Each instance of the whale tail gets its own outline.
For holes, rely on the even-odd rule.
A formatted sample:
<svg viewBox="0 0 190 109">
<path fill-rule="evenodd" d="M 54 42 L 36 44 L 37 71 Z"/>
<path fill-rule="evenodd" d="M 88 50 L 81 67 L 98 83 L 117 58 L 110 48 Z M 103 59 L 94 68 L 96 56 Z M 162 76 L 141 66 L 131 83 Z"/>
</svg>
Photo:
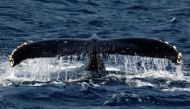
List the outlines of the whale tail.
<svg viewBox="0 0 190 109">
<path fill-rule="evenodd" d="M 166 58 L 177 64 L 181 62 L 182 57 L 181 53 L 178 52 L 175 47 L 168 44 L 164 42 L 152 39 L 142 38 L 115 38 L 105 39 L 96 37 L 92 37 L 92 38 L 83 39 L 79 39 L 73 38 L 75 39 L 68 38 L 52 40 L 49 40 L 34 42 L 25 43 L 19 46 L 15 49 L 12 52 L 9 58 L 9 62 L 10 62 L 12 67 L 13 67 L 18 64 L 24 60 L 29 58 L 50 57 L 60 56 L 71 55 L 88 54 L 89 58 L 88 63 L 91 63 L 88 65 L 88 70 L 94 69 L 95 71 L 102 70 L 98 67 L 103 66 L 101 62 L 101 60 L 98 55 L 101 54 L 119 54 L 124 55 L 141 56 L 145 57 L 162 58 Z"/>
</svg>

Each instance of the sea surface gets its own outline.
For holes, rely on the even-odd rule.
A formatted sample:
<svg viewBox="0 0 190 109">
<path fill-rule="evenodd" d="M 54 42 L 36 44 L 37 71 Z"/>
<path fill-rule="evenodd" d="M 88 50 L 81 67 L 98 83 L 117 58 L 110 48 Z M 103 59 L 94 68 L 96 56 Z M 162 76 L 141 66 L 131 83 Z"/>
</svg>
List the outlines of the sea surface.
<svg viewBox="0 0 190 109">
<path fill-rule="evenodd" d="M 0 0 L 0 109 L 71 109 L 75 108 L 82 109 L 125 109 L 130 108 L 139 109 L 161 109 L 165 108 L 170 109 L 190 109 L 190 30 L 190 0 Z M 175 65 L 166 59 L 150 58 L 114 55 L 109 55 L 105 61 L 106 70 L 113 70 L 116 72 L 125 72 L 121 74 L 120 73 L 108 74 L 104 78 L 97 80 L 83 78 L 90 73 L 84 69 L 85 60 L 77 60 L 77 56 L 69 56 L 50 58 L 29 59 L 24 61 L 19 65 L 15 67 L 11 68 L 7 60 L 13 49 L 24 42 L 31 41 L 35 41 L 59 38 L 87 38 L 96 35 L 101 38 L 134 37 L 143 37 L 166 41 L 170 44 L 176 46 L 177 50 L 183 54 L 183 61 L 181 65 Z"/>
</svg>

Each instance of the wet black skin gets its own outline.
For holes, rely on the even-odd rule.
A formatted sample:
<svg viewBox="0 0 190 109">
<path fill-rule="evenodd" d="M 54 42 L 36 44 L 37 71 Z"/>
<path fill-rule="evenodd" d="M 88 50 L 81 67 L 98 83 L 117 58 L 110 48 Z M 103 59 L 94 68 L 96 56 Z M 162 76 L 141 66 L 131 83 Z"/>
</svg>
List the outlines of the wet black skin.
<svg viewBox="0 0 190 109">
<path fill-rule="evenodd" d="M 23 45 L 17 47 L 12 53 L 9 58 L 9 62 L 10 62 L 12 67 L 13 67 L 18 64 L 24 60 L 29 58 L 50 57 L 70 55 L 72 55 L 87 54 L 88 56 L 87 62 L 86 69 L 92 72 L 92 76 L 94 74 L 98 77 L 100 77 L 105 74 L 100 73 L 105 71 L 105 69 L 104 64 L 102 60 L 101 54 L 118 54 L 123 55 L 140 56 L 145 57 L 162 58 L 166 58 L 170 60 L 175 63 L 179 63 L 182 57 L 174 47 L 164 42 L 152 39 L 142 38 L 105 38 L 107 39 L 96 37 L 97 36 L 89 38 L 84 39 L 72 38 L 66 38 L 51 40 L 46 40 L 35 42 L 25 44 L 21 44 Z"/>
</svg>

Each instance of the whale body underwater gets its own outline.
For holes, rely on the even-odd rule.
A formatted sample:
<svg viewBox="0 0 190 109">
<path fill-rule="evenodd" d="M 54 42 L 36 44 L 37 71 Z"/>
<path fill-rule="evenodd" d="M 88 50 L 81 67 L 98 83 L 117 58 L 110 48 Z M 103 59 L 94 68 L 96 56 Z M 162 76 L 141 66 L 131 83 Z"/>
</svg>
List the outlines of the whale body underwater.
<svg viewBox="0 0 190 109">
<path fill-rule="evenodd" d="M 50 57 L 73 55 L 75 55 L 86 54 L 88 58 L 86 60 L 86 70 L 93 72 L 92 74 L 97 76 L 94 77 L 100 77 L 104 75 L 105 69 L 104 64 L 102 60 L 102 54 L 118 54 L 123 55 L 140 56 L 144 57 L 161 58 L 165 58 L 172 61 L 173 63 L 178 64 L 180 63 L 182 59 L 182 55 L 181 53 L 177 51 L 175 46 L 170 45 L 166 42 L 158 40 L 146 38 L 102 38 L 95 36 L 93 36 L 93 37 L 81 39 L 77 38 L 65 38 L 50 40 L 45 40 L 34 42 L 27 42 L 22 44 L 12 51 L 11 55 L 9 57 L 9 61 L 11 66 L 13 67 L 17 65 L 23 61 L 23 60 L 31 58 Z"/>
</svg>

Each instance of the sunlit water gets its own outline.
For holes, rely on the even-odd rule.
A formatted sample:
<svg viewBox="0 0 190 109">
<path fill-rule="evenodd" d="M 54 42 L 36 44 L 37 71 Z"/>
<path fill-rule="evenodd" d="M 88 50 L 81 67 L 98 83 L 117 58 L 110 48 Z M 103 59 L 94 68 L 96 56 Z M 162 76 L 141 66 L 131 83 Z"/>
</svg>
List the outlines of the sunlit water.
<svg viewBox="0 0 190 109">
<path fill-rule="evenodd" d="M 51 0 L 1 0 L 0 3 L 0 109 L 43 109 L 84 108 L 161 108 L 180 108 L 178 109 L 190 108 L 190 63 L 189 59 L 190 53 L 190 25 L 190 4 L 189 0 Z M 177 66 L 166 59 L 148 58 L 117 55 L 109 55 L 104 60 L 105 66 L 108 73 L 104 78 L 94 80 L 93 78 L 90 78 L 90 72 L 85 70 L 85 61 L 86 57 L 81 55 L 79 60 L 77 56 L 70 56 L 50 58 L 29 59 L 24 61 L 19 65 L 11 68 L 7 60 L 8 56 L 15 47 L 21 43 L 32 40 L 35 41 L 39 40 L 69 37 L 75 37 L 82 38 L 89 37 L 93 34 L 97 34 L 100 37 L 144 37 L 167 41 L 171 44 L 176 46 L 179 51 L 183 53 L 183 63 Z"/>
</svg>

